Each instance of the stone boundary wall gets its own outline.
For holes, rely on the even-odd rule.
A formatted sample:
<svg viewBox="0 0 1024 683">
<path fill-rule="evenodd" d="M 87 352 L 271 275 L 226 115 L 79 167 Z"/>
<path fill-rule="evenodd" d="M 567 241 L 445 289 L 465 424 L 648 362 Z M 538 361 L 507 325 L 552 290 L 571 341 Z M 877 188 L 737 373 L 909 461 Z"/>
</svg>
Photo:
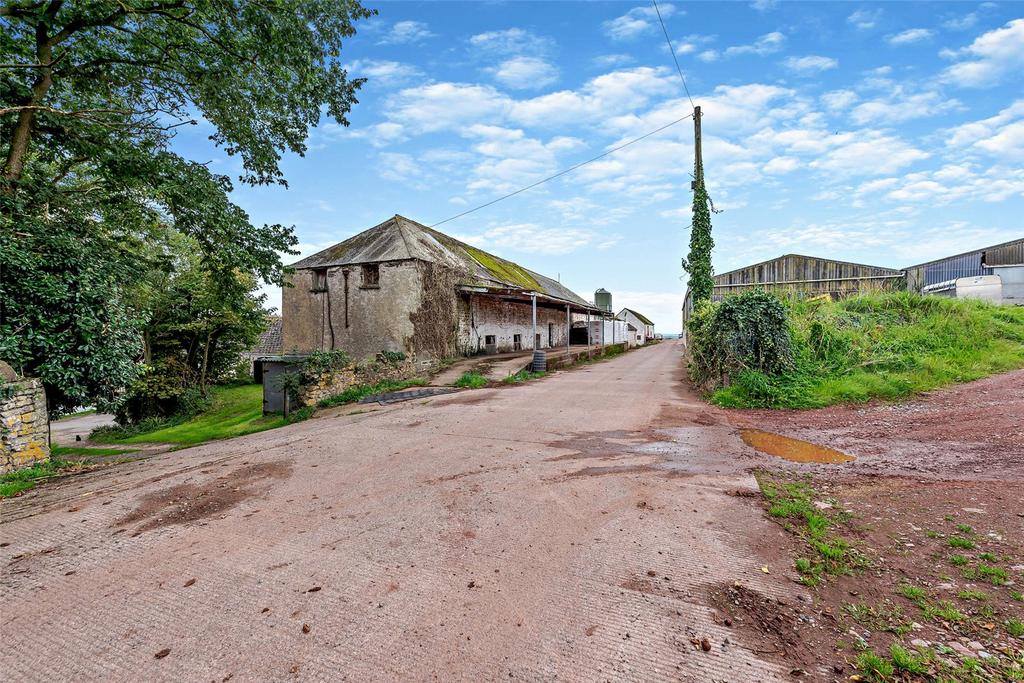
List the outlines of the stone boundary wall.
<svg viewBox="0 0 1024 683">
<path fill-rule="evenodd" d="M 40 379 L 17 379 L 0 383 L 0 442 L 2 446 L 0 453 L 0 473 L 6 473 L 50 460 L 49 429 L 45 393 Z"/>
<path fill-rule="evenodd" d="M 298 392 L 298 407 L 314 406 L 322 400 L 341 394 L 351 387 L 377 384 L 386 380 L 398 381 L 413 378 L 417 373 L 417 364 L 413 359 L 407 358 L 405 360 L 394 362 L 380 360 L 358 365 L 353 364 L 312 378 Z"/>
</svg>

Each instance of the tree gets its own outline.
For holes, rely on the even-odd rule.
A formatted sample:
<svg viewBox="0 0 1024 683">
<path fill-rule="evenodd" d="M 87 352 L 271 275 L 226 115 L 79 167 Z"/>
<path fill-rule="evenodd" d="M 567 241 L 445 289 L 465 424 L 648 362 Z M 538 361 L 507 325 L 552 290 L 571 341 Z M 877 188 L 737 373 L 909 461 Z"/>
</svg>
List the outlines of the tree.
<svg viewBox="0 0 1024 683">
<path fill-rule="evenodd" d="M 104 0 L 70 3 L 57 0 L 0 3 L 0 310 L 0 357 L 45 381 L 56 412 L 77 404 L 113 398 L 138 373 L 141 348 L 138 332 L 149 315 L 133 292 L 153 268 L 173 257 L 168 248 L 170 233 L 192 240 L 202 269 L 227 287 L 239 275 L 281 285 L 284 273 L 281 258 L 296 242 L 292 229 L 279 225 L 252 226 L 246 213 L 228 199 L 232 181 L 170 151 L 176 129 L 201 117 L 214 126 L 211 140 L 242 161 L 241 182 L 251 184 L 285 183 L 278 164 L 283 152 L 304 153 L 309 128 L 318 125 L 322 110 L 344 126 L 362 80 L 350 79 L 338 62 L 343 40 L 355 34 L 354 22 L 373 13 L 354 0 Z"/>
</svg>

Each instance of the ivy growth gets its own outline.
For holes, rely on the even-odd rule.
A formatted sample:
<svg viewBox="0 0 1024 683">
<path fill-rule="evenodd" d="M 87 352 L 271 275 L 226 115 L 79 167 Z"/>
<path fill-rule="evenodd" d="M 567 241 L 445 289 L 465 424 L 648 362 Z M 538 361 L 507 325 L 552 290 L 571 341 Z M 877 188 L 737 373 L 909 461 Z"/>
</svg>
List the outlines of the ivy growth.
<svg viewBox="0 0 1024 683">
<path fill-rule="evenodd" d="M 712 277 L 713 271 L 711 259 L 711 253 L 714 246 L 712 235 L 711 214 L 712 210 L 709 197 L 704 186 L 702 174 L 698 174 L 698 179 L 694 192 L 692 212 L 692 225 L 690 237 L 690 250 L 682 265 L 689 276 L 689 287 L 692 294 L 692 300 L 695 309 L 700 302 L 711 300 L 714 283 Z"/>
</svg>

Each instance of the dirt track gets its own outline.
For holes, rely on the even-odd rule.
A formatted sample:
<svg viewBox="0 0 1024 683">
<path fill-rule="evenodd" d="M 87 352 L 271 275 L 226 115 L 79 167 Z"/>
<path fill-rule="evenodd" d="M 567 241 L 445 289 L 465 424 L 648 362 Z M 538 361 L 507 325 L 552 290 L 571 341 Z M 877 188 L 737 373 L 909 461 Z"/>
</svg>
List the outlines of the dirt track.
<svg viewBox="0 0 1024 683">
<path fill-rule="evenodd" d="M 546 680 L 741 681 L 781 679 L 789 670 L 749 650 L 738 633 L 716 621 L 706 599 L 709 584 L 739 583 L 792 602 L 798 588 L 761 571 L 786 572 L 791 559 L 774 549 L 783 532 L 736 492 L 753 491 L 755 481 L 743 470 L 758 461 L 718 412 L 685 395 L 679 384 L 679 346 L 664 344 L 517 387 L 483 390 L 380 408 L 369 413 L 316 419 L 280 430 L 171 453 L 77 477 L 4 504 L 0 555 L 3 646 L 0 669 L 9 680 Z"/>
</svg>

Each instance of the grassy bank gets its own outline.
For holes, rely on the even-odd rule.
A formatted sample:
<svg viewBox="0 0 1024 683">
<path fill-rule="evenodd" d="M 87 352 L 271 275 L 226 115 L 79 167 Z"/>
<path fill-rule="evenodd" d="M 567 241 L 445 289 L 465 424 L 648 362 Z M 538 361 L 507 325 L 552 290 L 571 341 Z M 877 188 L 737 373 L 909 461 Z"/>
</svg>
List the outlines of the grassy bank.
<svg viewBox="0 0 1024 683">
<path fill-rule="evenodd" d="M 202 413 L 183 422 L 140 433 L 130 433 L 116 429 L 99 430 L 90 437 L 92 441 L 111 444 L 168 443 L 183 446 L 194 445 L 208 441 L 244 435 L 281 426 L 287 422 L 279 415 L 262 416 L 262 385 L 250 384 L 239 386 L 217 387 L 212 390 L 210 407 Z"/>
<path fill-rule="evenodd" d="M 791 367 L 776 375 L 747 370 L 734 374 L 730 385 L 712 392 L 710 401 L 726 407 L 768 407 L 809 408 L 874 399 L 894 399 L 954 383 L 970 381 L 996 373 L 1024 367 L 1024 308 L 996 306 L 973 300 L 960 300 L 903 293 L 890 293 L 845 299 L 841 301 L 808 301 L 791 304 L 788 311 L 792 353 Z"/>
<path fill-rule="evenodd" d="M 0 475 L 0 498 L 14 497 L 60 475 L 91 469 L 94 465 L 90 458 L 133 454 L 135 449 L 52 446 L 50 460 L 27 468 Z"/>
</svg>

